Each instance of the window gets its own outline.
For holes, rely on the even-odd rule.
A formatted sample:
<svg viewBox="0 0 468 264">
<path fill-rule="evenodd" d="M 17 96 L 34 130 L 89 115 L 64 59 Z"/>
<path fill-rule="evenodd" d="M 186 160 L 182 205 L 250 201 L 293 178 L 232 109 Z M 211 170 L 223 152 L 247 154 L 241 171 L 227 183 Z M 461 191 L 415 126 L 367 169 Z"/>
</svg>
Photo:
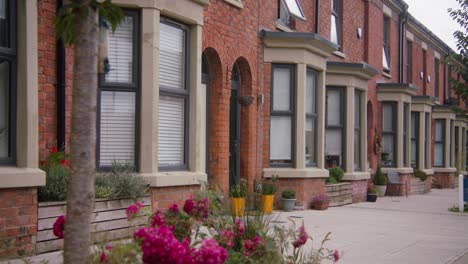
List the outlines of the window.
<svg viewBox="0 0 468 264">
<path fill-rule="evenodd" d="M 295 23 L 294 19 L 297 18 L 303 20 L 305 20 L 304 14 L 301 7 L 297 0 L 279 0 L 279 11 L 278 16 L 279 20 L 285 24 L 293 29 L 295 28 Z"/>
<path fill-rule="evenodd" d="M 389 50 L 390 30 L 390 19 L 388 16 L 384 16 L 383 27 L 383 38 L 382 61 L 382 65 L 385 72 L 389 72 L 390 70 L 390 55 Z"/>
<path fill-rule="evenodd" d="M 435 72 L 434 79 L 435 97 L 439 97 L 439 59 L 435 59 L 434 66 L 435 64 L 434 74 Z"/>
<path fill-rule="evenodd" d="M 341 34 L 340 25 L 341 21 L 340 16 L 340 0 L 332 0 L 331 3 L 331 36 L 331 41 L 339 46 L 341 46 L 341 37 L 340 32 Z"/>
<path fill-rule="evenodd" d="M 15 140 L 16 132 L 16 67 L 17 63 L 16 44 L 16 1 L 0 1 L 0 165 L 11 165 L 15 164 L 15 154 L 16 144 Z"/>
<path fill-rule="evenodd" d="M 435 156 L 434 165 L 436 167 L 444 167 L 445 139 L 445 119 L 436 119 L 435 122 L 435 135 L 434 158 Z"/>
<path fill-rule="evenodd" d="M 407 141 L 408 137 L 407 133 L 408 127 L 408 123 L 409 105 L 408 103 L 404 103 L 403 110 L 403 166 L 409 166 L 411 165 L 407 164 L 407 150 L 408 146 Z"/>
<path fill-rule="evenodd" d="M 382 105 L 382 154 L 381 152 L 382 166 L 385 167 L 393 167 L 397 164 L 395 163 L 396 157 L 396 103 L 392 102 L 383 102 Z"/>
<path fill-rule="evenodd" d="M 181 169 L 188 169 L 188 116 L 189 96 L 188 75 L 189 71 L 188 66 L 188 48 L 189 39 L 188 28 L 184 25 L 165 18 L 161 18 L 160 27 L 160 51 L 159 72 L 160 98 L 159 96 L 158 148 L 158 161 L 160 170 Z"/>
<path fill-rule="evenodd" d="M 426 121 L 425 122 L 426 126 L 424 130 L 424 146 L 423 146 L 425 158 L 424 157 L 425 163 L 425 167 L 427 168 L 431 168 L 430 159 L 429 160 L 430 151 L 427 150 L 431 148 L 427 148 L 430 141 L 428 139 L 430 132 L 432 128 L 431 120 L 430 115 L 429 113 L 425 113 L 425 117 Z"/>
<path fill-rule="evenodd" d="M 292 166 L 293 156 L 293 140 L 294 130 L 293 126 L 294 122 L 294 98 L 295 76 L 295 69 L 293 65 L 283 65 L 275 64 L 272 69 L 271 107 L 270 132 L 270 162 L 272 166 Z"/>
<path fill-rule="evenodd" d="M 325 143 L 326 167 L 340 167 L 344 168 L 344 112 L 343 112 L 345 103 L 344 100 L 344 91 L 342 88 L 334 87 L 327 87 L 326 106 L 326 139 Z"/>
<path fill-rule="evenodd" d="M 427 51 L 425 50 L 424 49 L 422 54 L 423 76 L 423 81 L 422 79 L 423 87 L 423 91 L 424 95 L 427 95 L 427 66 L 426 61 L 427 61 L 426 57 Z"/>
<path fill-rule="evenodd" d="M 362 170 L 361 165 L 361 151 L 362 153 L 361 146 L 361 133 L 362 123 L 361 119 L 362 111 L 362 92 L 357 90 L 355 92 L 355 105 L 354 128 L 354 170 L 356 171 L 360 171 Z"/>
<path fill-rule="evenodd" d="M 407 75 L 406 73 L 407 79 L 407 83 L 412 83 L 412 69 L 413 65 L 412 64 L 412 50 L 413 48 L 412 43 L 411 41 L 407 41 Z"/>
<path fill-rule="evenodd" d="M 420 129 L 419 124 L 419 112 L 411 112 L 411 167 L 414 168 L 418 168 L 419 166 L 418 157 L 419 159 L 419 133 Z"/>
<path fill-rule="evenodd" d="M 307 69 L 306 90 L 306 147 L 305 151 L 306 165 L 308 167 L 317 166 L 317 79 L 318 73 L 311 69 Z"/>
<path fill-rule="evenodd" d="M 138 39 L 138 16 L 136 12 L 126 12 L 125 18 L 113 33 L 110 29 L 107 36 L 108 42 L 108 72 L 100 75 L 99 82 L 99 104 L 98 127 L 98 150 L 97 167 L 102 169 L 111 167 L 113 163 L 129 165 L 135 167 L 136 165 L 136 147 L 137 100 L 139 92 L 137 75 L 138 59 L 137 43 Z"/>
</svg>

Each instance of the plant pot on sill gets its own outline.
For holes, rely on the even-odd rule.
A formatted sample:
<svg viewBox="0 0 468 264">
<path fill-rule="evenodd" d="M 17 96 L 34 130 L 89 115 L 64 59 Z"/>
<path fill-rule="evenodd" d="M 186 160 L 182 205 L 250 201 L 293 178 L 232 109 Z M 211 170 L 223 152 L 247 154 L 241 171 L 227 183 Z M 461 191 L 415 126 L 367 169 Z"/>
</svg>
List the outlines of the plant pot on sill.
<svg viewBox="0 0 468 264">
<path fill-rule="evenodd" d="M 272 213 L 273 209 L 274 200 L 274 196 L 273 194 L 271 195 L 262 195 L 262 197 L 261 201 L 262 201 L 261 205 L 261 209 L 262 213 L 267 214 L 268 214 Z"/>
<path fill-rule="evenodd" d="M 293 211 L 293 210 L 295 206 L 296 199 L 295 198 L 293 199 L 281 198 L 281 207 L 284 211 L 288 212 Z"/>
<path fill-rule="evenodd" d="M 329 206 L 330 201 L 315 201 L 313 205 L 314 205 L 314 209 L 317 210 L 327 210 Z"/>
<path fill-rule="evenodd" d="M 367 202 L 376 202 L 378 195 L 376 194 L 371 193 L 373 194 L 367 194 Z"/>
<path fill-rule="evenodd" d="M 374 186 L 378 189 L 379 193 L 379 197 L 381 197 L 385 196 L 385 194 L 387 189 L 387 185 L 376 185 Z"/>
<path fill-rule="evenodd" d="M 244 215 L 245 207 L 245 197 L 241 197 L 237 198 L 232 197 L 231 200 L 231 212 L 232 216 L 236 217 L 240 217 Z"/>
</svg>

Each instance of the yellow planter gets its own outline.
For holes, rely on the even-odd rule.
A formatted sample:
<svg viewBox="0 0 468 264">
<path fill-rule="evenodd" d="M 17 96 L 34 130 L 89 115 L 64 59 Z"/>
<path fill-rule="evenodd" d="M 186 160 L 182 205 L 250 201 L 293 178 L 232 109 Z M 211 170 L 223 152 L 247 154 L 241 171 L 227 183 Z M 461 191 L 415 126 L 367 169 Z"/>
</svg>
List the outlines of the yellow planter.
<svg viewBox="0 0 468 264">
<path fill-rule="evenodd" d="M 238 217 L 242 216 L 244 215 L 245 205 L 245 198 L 231 198 L 231 212 L 233 216 Z"/>
<path fill-rule="evenodd" d="M 274 195 L 262 195 L 262 205 L 261 209 L 263 213 L 268 214 L 272 213 L 273 209 L 274 199 Z"/>
</svg>

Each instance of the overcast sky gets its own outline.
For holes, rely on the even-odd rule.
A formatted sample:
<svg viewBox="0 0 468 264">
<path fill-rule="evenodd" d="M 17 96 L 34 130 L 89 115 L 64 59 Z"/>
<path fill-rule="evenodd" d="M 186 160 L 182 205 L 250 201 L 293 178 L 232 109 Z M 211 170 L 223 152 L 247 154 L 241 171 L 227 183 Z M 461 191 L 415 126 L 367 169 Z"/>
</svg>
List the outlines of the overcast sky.
<svg viewBox="0 0 468 264">
<path fill-rule="evenodd" d="M 452 34 L 455 30 L 459 29 L 458 24 L 453 20 L 452 20 L 447 11 L 447 8 L 459 8 L 458 3 L 454 0 L 404 0 L 409 6 L 409 12 L 419 21 L 423 24 L 447 44 L 454 50 L 457 51 L 456 49 L 455 40 Z"/>
</svg>

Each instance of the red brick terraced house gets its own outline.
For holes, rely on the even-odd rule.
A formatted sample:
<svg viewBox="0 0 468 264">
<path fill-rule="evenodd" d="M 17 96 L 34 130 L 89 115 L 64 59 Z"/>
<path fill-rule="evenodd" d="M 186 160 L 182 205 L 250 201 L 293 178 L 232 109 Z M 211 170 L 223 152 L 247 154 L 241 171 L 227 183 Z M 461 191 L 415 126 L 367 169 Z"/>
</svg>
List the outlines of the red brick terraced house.
<svg viewBox="0 0 468 264">
<path fill-rule="evenodd" d="M 464 118 L 451 111 L 451 105 L 465 106 L 449 88 L 449 77 L 460 78 L 451 67 L 458 61 L 442 62 L 453 51 L 427 28 L 409 14 L 407 3 L 399 0 L 114 0 L 125 11 L 125 19 L 114 33 L 108 32 L 110 72 L 99 76 L 99 90 L 97 168 L 103 171 L 116 161 L 133 165 L 149 184 L 153 210 L 165 207 L 174 201 L 181 202 L 200 188 L 202 182 L 217 185 L 225 192 L 244 177 L 251 188 L 263 178 L 278 177 L 280 189 L 295 188 L 299 202 L 308 208 L 314 196 L 325 193 L 325 181 L 329 174 L 327 168 L 337 166 L 345 171 L 344 181 L 352 184 L 352 202 L 365 202 L 368 184 L 379 163 L 385 171 L 399 171 L 403 181 L 410 181 L 415 168 L 431 176 L 444 188 L 454 187 L 457 168 L 465 171 L 467 125 Z M 2 0 L 0 7 L 0 258 L 22 251 L 34 253 L 37 230 L 37 187 L 45 184 L 45 174 L 38 167 L 39 161 L 47 155 L 51 147 L 67 145 L 69 139 L 73 72 L 73 49 L 56 40 L 53 25 L 57 10 L 64 2 L 60 0 Z M 8 250 L 1 250 L 5 244 L 14 245 Z"/>
</svg>

